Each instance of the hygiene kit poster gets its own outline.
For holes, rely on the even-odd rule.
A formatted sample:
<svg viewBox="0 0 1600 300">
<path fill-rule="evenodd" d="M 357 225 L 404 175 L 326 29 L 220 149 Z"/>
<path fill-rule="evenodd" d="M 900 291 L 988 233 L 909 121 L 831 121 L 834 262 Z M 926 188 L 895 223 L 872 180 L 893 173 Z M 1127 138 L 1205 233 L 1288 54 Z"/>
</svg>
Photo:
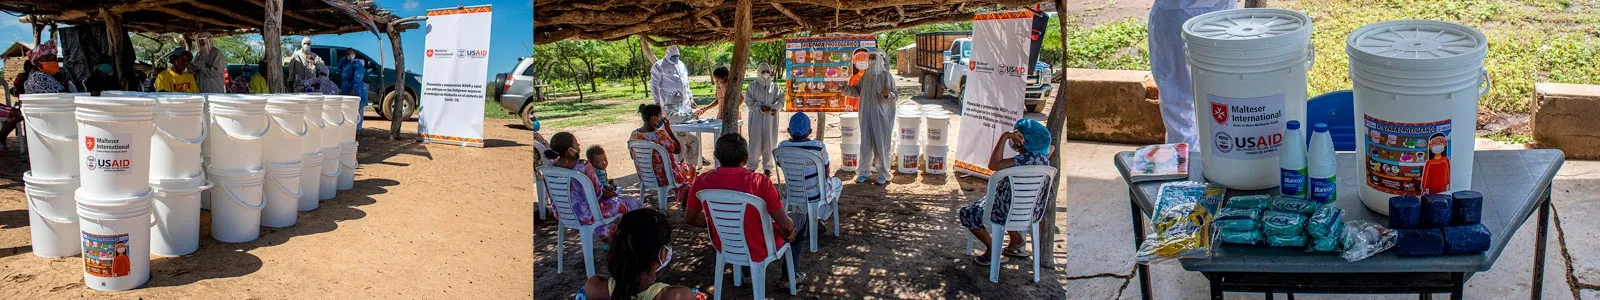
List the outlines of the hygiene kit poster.
<svg viewBox="0 0 1600 300">
<path fill-rule="evenodd" d="M 483 5 L 429 10 L 426 32 L 420 107 L 419 132 L 426 141 L 479 147 L 483 147 L 483 123 L 485 99 L 485 77 L 488 71 L 488 50 L 490 45 L 491 5 Z"/>
<path fill-rule="evenodd" d="M 1032 67 L 1046 20 L 1043 15 L 1027 10 L 977 14 L 974 19 L 971 56 L 968 67 L 967 85 L 964 89 L 963 122 L 957 133 L 958 140 L 954 165 L 960 171 L 979 176 L 986 177 L 994 172 L 986 167 L 993 148 L 1002 133 L 1012 131 L 1017 120 L 1023 117 L 1024 105 L 1025 79 Z M 1003 149 L 1008 156 L 1016 154 L 1008 147 Z"/>
<path fill-rule="evenodd" d="M 785 110 L 789 112 L 858 112 L 859 98 L 843 96 L 843 89 L 854 74 L 852 67 L 856 62 L 867 62 L 869 53 L 877 52 L 877 41 L 875 36 L 857 36 L 790 38 L 785 41 L 785 64 L 787 96 L 785 100 Z"/>
</svg>

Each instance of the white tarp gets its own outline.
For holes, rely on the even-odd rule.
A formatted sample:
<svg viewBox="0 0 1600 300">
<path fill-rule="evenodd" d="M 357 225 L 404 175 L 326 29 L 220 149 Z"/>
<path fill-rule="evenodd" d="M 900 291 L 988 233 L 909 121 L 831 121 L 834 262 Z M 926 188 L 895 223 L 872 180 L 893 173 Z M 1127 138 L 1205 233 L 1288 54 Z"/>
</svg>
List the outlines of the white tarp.
<svg viewBox="0 0 1600 300">
<path fill-rule="evenodd" d="M 958 133 L 958 141 L 954 166 L 960 171 L 985 177 L 994 171 L 986 169 L 991 153 L 1000 135 L 1011 130 L 1016 121 L 1023 116 L 1024 106 L 1025 79 L 1032 66 L 1029 56 L 1034 13 L 1027 11 L 1013 11 L 979 14 L 975 16 L 971 54 L 964 97 L 962 120 Z M 1016 155 L 1008 146 L 1006 156 Z"/>
<path fill-rule="evenodd" d="M 491 5 L 436 9 L 427 11 L 428 20 L 424 54 L 419 129 L 421 136 L 429 141 L 483 147 L 483 125 L 485 98 L 485 79 L 488 69 L 488 50 L 490 46 Z"/>
</svg>

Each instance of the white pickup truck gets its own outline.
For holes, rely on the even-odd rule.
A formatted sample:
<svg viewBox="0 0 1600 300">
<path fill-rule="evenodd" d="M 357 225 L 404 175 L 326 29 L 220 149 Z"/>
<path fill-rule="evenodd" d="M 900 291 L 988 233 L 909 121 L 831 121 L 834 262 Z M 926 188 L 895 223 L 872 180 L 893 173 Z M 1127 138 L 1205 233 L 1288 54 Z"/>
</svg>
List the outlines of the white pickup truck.
<svg viewBox="0 0 1600 300">
<path fill-rule="evenodd" d="M 917 62 L 919 67 L 933 76 L 923 80 L 924 85 L 928 84 L 929 79 L 934 79 L 941 89 L 923 89 L 932 92 L 940 90 L 959 98 L 963 97 L 966 78 L 969 71 L 968 60 L 971 56 L 972 40 L 967 37 L 949 38 L 959 35 L 971 35 L 965 31 L 958 33 L 925 33 L 918 36 Z M 1050 65 L 1041 61 L 1036 63 L 1026 77 L 1025 104 L 1028 112 L 1042 112 L 1052 86 L 1053 70 Z M 930 44 L 941 42 L 948 39 L 948 45 L 939 48 L 923 49 L 923 42 Z M 934 62 L 938 62 L 936 70 L 930 67 Z M 936 97 L 942 94 L 930 94 L 929 97 Z M 934 58 L 933 54 L 938 52 L 939 56 Z"/>
</svg>

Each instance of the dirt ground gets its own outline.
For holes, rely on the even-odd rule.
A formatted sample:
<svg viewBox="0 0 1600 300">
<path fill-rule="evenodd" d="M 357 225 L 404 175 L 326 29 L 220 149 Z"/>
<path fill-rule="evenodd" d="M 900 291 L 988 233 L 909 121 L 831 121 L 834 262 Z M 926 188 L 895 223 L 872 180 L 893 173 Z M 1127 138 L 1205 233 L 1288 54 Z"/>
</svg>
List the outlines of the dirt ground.
<svg viewBox="0 0 1600 300">
<path fill-rule="evenodd" d="M 840 216 L 842 233 L 836 237 L 825 227 L 819 230 L 819 250 L 802 253 L 797 268 L 810 277 L 799 282 L 797 296 L 789 296 L 787 286 L 768 280 L 768 296 L 780 299 L 1065 299 L 1065 235 L 1057 235 L 1058 247 L 1042 258 L 1055 259 L 1060 264 L 1057 270 L 1043 269 L 1039 283 L 1032 282 L 1031 260 L 1014 259 L 1002 266 L 1000 284 L 987 282 L 988 268 L 974 264 L 963 253 L 968 232 L 960 225 L 955 211 L 983 196 L 986 181 L 952 175 L 896 175 L 887 186 L 853 183 L 854 172 L 839 172 L 834 175 L 845 179 Z M 710 236 L 706 230 L 689 226 L 683 222 L 684 209 L 680 203 L 672 203 L 668 213 L 674 225 L 673 261 L 661 274 L 661 282 L 694 287 L 708 293 L 713 292 L 714 274 L 732 277 L 731 269 L 713 270 L 715 253 L 709 245 Z M 552 218 L 537 221 L 535 286 L 541 299 L 570 299 L 584 282 L 584 269 L 576 230 L 569 230 L 565 244 L 564 273 L 556 274 L 555 244 L 556 223 Z M 570 130 L 582 146 L 599 145 L 613 154 L 625 149 L 628 132 L 639 127 L 638 121 L 594 127 L 550 129 L 545 134 Z M 611 154 L 608 174 L 623 187 L 625 197 L 638 198 L 638 192 L 628 187 L 639 181 L 629 158 Z M 830 115 L 825 138 L 833 161 L 839 161 L 840 145 L 837 114 Z M 745 299 L 752 297 L 748 279 L 744 286 L 734 287 L 730 278 L 724 278 L 724 298 Z M 913 99 L 903 96 L 900 103 L 913 102 L 939 104 L 955 114 L 960 112 L 953 99 Z M 903 95 L 915 93 L 915 81 L 902 78 L 899 84 Z M 775 279 L 785 275 L 781 262 L 768 269 L 768 278 Z M 703 135 L 705 157 L 710 158 L 712 135 Z M 604 273 L 603 254 L 597 254 L 596 272 Z M 643 201 L 647 207 L 656 207 L 653 195 Z M 961 122 L 955 116 L 950 130 L 954 132 Z M 782 118 L 780 128 L 787 128 L 787 117 Z M 1064 210 L 1057 216 L 1064 221 Z"/>
<path fill-rule="evenodd" d="M 431 299 L 532 298 L 532 203 L 527 130 L 507 127 L 515 120 L 486 120 L 484 149 L 387 140 L 389 124 L 369 113 L 362 134 L 355 187 L 321 203 L 318 210 L 299 213 L 296 226 L 278 229 L 263 228 L 260 240 L 232 245 L 209 238 L 209 224 L 202 223 L 199 251 L 188 256 L 152 259 L 152 279 L 143 287 L 127 292 L 99 292 L 83 286 L 80 258 L 44 259 L 31 254 L 27 211 L 21 177 L 27 165 L 26 157 L 16 152 L 0 153 L 0 299 Z M 406 137 L 414 137 L 416 122 L 404 123 Z"/>
</svg>

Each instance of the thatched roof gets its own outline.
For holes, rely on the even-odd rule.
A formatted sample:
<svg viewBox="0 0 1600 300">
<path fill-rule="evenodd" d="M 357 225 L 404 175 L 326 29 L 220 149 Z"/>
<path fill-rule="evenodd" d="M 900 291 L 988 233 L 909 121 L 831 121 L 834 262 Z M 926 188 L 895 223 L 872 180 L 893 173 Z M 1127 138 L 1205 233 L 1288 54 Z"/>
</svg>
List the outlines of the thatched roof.
<svg viewBox="0 0 1600 300">
<path fill-rule="evenodd" d="M 618 40 L 639 34 L 665 39 L 668 44 L 698 45 L 732 40 L 737 0 L 536 0 L 535 20 L 536 43 L 543 44 L 571 39 L 590 40 Z M 808 32 L 814 35 L 830 33 L 866 34 L 936 23 L 967 21 L 979 10 L 1011 9 L 1034 4 L 1040 0 L 985 0 L 969 1 L 947 0 L 752 0 L 751 8 L 753 41 L 766 41 L 779 39 L 788 34 Z"/>
<path fill-rule="evenodd" d="M 191 33 L 204 31 L 216 34 L 226 34 L 259 32 L 265 17 L 264 1 L 260 0 L 0 0 L 0 10 L 23 13 L 29 15 L 22 18 L 24 22 L 54 22 L 66 25 L 103 24 L 99 9 L 106 8 L 109 13 L 119 15 L 128 31 L 158 33 Z M 340 34 L 367 30 L 359 21 L 335 7 L 321 0 L 283 0 L 282 35 Z M 386 30 L 384 24 L 396 18 L 390 11 L 376 7 L 371 1 L 335 0 L 341 3 L 348 3 L 371 16 L 379 31 Z"/>
</svg>

